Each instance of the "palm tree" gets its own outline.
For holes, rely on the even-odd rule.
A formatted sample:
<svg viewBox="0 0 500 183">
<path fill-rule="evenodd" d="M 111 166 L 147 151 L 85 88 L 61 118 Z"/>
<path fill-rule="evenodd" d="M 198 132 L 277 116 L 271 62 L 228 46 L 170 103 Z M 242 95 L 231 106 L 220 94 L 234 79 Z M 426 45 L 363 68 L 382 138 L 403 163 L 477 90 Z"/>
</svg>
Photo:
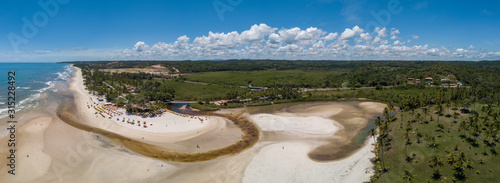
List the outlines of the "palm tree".
<svg viewBox="0 0 500 183">
<path fill-rule="evenodd" d="M 449 115 L 450 111 L 451 105 L 450 101 L 447 101 L 446 103 L 446 107 L 448 112 L 447 112 Z"/>
<path fill-rule="evenodd" d="M 392 101 L 390 102 L 389 102 L 387 106 L 390 112 L 396 111 L 395 110 L 395 108 Z"/>
<path fill-rule="evenodd" d="M 428 145 L 430 148 L 435 149 L 437 148 L 438 144 L 436 138 L 433 136 L 430 140 L 430 141 Z"/>
<path fill-rule="evenodd" d="M 491 116 L 492 110 L 492 106 L 488 104 L 489 105 L 482 106 L 481 109 L 482 113 L 483 111 L 483 117 L 485 113 L 489 116 Z"/>
<path fill-rule="evenodd" d="M 454 119 L 457 119 L 459 115 L 459 113 L 455 112 L 452 114 Z"/>
<path fill-rule="evenodd" d="M 436 109 L 438 113 L 437 114 L 437 123 L 439 123 L 439 117 L 443 112 L 443 106 L 440 104 L 439 104 L 435 107 L 435 111 Z"/>
<path fill-rule="evenodd" d="M 406 130 L 402 132 L 403 136 L 406 140 L 405 142 L 405 146 L 403 147 L 405 147 L 404 151 L 405 157 L 405 159 L 408 159 L 407 150 L 407 145 L 409 145 L 409 139 L 408 141 L 409 135 L 408 131 L 409 131 L 407 127 L 407 130 Z"/>
<path fill-rule="evenodd" d="M 375 137 L 377 134 L 377 132 L 375 128 L 374 128 L 370 130 L 369 133 L 370 136 L 373 137 L 374 141 L 376 141 Z"/>
<path fill-rule="evenodd" d="M 382 129 L 379 128 L 381 128 L 382 124 L 382 120 L 381 120 L 380 116 L 377 116 L 377 117 L 374 122 L 375 124 L 380 130 L 380 135 L 383 135 L 383 133 Z"/>
<path fill-rule="evenodd" d="M 384 147 L 386 142 L 384 138 L 381 138 L 379 135 L 379 142 L 380 144 L 379 149 L 381 160 L 382 166 L 382 170 L 384 173 L 386 169 L 385 166 L 383 155 L 384 151 Z"/>
<path fill-rule="evenodd" d="M 414 178 L 414 176 L 411 171 L 410 171 L 406 169 L 404 169 L 404 176 L 402 178 L 404 182 L 405 183 L 412 183 Z"/>
<path fill-rule="evenodd" d="M 421 124 L 422 124 L 421 119 L 422 118 L 420 113 L 417 112 L 415 117 L 416 121 L 420 123 Z"/>
<path fill-rule="evenodd" d="M 385 119 L 386 122 L 390 122 L 391 120 L 391 116 L 388 108 L 386 108 L 388 107 L 384 108 L 383 115 Z"/>
<path fill-rule="evenodd" d="M 435 155 L 434 155 L 429 162 L 429 166 L 432 168 L 436 168 L 438 165 L 439 167 L 443 166 L 443 159 L 441 158 L 439 158 Z"/>
<path fill-rule="evenodd" d="M 432 177 L 432 179 L 438 181 L 442 179 L 442 174 L 441 174 L 439 169 L 435 168 L 437 169 L 434 169 Z"/>
<path fill-rule="evenodd" d="M 424 115 L 425 116 L 424 119 L 427 120 L 427 118 L 426 118 L 429 113 L 429 109 L 427 107 L 423 107 L 425 108 L 422 108 Z"/>
</svg>

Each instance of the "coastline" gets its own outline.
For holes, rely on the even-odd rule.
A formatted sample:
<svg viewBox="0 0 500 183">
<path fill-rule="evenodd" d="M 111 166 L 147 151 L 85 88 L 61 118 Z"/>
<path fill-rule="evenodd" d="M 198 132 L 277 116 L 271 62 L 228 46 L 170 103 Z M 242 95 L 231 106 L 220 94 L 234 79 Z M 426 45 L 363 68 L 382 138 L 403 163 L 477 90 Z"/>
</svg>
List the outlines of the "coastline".
<svg viewBox="0 0 500 183">
<path fill-rule="evenodd" d="M 119 181 L 123 182 L 138 181 L 161 182 L 168 181 L 177 182 L 269 182 L 311 181 L 356 182 L 367 181 L 372 174 L 370 158 L 374 158 L 372 138 L 367 138 L 361 147 L 344 158 L 333 161 L 315 161 L 308 156 L 314 149 L 334 142 L 346 127 L 345 123 L 361 124 L 369 121 L 363 118 L 362 122 L 346 120 L 340 117 L 349 117 L 349 113 L 354 112 L 373 117 L 365 111 L 360 111 L 349 104 L 333 103 L 316 107 L 310 106 L 299 112 L 295 111 L 288 113 L 281 112 L 251 115 L 247 113 L 245 108 L 222 110 L 214 114 L 225 115 L 229 113 L 242 113 L 243 117 L 255 123 L 261 137 L 253 146 L 205 161 L 187 163 L 146 156 L 137 150 L 142 148 L 146 151 L 159 152 L 151 148 L 123 146 L 124 144 L 145 143 L 160 147 L 165 146 L 178 152 L 197 154 L 225 147 L 241 139 L 241 129 L 231 123 L 231 119 L 215 116 L 204 126 L 188 129 L 165 131 L 146 131 L 143 127 L 122 125 L 113 120 L 97 116 L 87 107 L 88 93 L 83 87 L 83 79 L 74 66 L 75 70 L 70 87 L 75 96 L 70 100 L 75 102 L 75 109 L 70 111 L 78 122 L 90 127 L 88 131 L 76 128 L 61 120 L 58 116 L 45 114 L 24 119 L 26 124 L 19 128 L 19 138 L 23 145 L 20 149 L 19 156 L 29 156 L 29 158 L 20 158 L 19 165 L 33 168 L 22 168 L 18 176 L 9 177 L 2 168 L 0 175 L 0 181 L 25 182 L 74 182 Z M 270 126 L 265 120 L 255 122 L 258 115 L 279 118 L 283 120 Z M 108 131 L 124 136 L 121 142 L 100 133 Z M 381 103 L 365 103 L 367 110 L 376 111 Z M 315 121 L 313 125 L 306 125 L 308 121 Z M 146 120 L 155 123 L 153 118 Z M 196 144 L 205 144 L 197 148 Z M 271 171 L 271 167 L 278 171 Z M 286 156 L 282 157 L 284 150 Z"/>
<path fill-rule="evenodd" d="M 75 74 L 73 81 L 70 85 L 70 90 L 75 93 L 75 106 L 79 120 L 74 118 L 66 112 L 62 112 L 60 116 L 66 121 L 83 130 L 92 131 L 106 136 L 140 154 L 161 160 L 174 161 L 203 161 L 213 159 L 221 156 L 238 153 L 248 147 L 252 146 L 258 139 L 257 129 L 252 124 L 237 116 L 233 117 L 230 115 L 224 117 L 214 116 L 208 116 L 210 119 L 206 126 L 199 128 L 193 128 L 194 125 L 188 126 L 184 126 L 192 129 L 173 132 L 161 132 L 157 131 L 154 133 L 141 129 L 135 129 L 116 124 L 121 122 L 104 118 L 95 115 L 93 109 L 87 107 L 88 92 L 84 89 L 82 76 L 79 68 L 75 68 Z M 171 117 L 180 122 L 189 123 L 190 118 L 169 114 L 155 119 L 158 121 L 167 120 Z M 213 137 L 218 139 L 210 145 L 202 145 L 207 143 L 207 137 Z M 238 129 L 231 125 L 231 121 L 238 121 L 241 131 L 239 134 Z M 182 144 L 193 145 L 188 147 L 182 146 Z M 77 122 L 82 120 L 84 123 Z M 221 139 L 219 136 L 226 137 Z"/>
</svg>

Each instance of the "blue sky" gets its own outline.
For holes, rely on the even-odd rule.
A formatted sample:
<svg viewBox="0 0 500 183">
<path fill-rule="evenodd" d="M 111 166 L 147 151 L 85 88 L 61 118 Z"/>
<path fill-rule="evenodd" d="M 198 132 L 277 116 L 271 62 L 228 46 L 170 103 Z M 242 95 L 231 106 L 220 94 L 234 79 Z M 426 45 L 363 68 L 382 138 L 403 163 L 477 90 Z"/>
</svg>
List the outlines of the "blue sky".
<svg viewBox="0 0 500 183">
<path fill-rule="evenodd" d="M 4 0 L 0 4 L 0 62 L 34 61 L 110 60 L 153 59 L 164 60 L 249 58 L 254 59 L 270 58 L 275 59 L 350 59 L 354 60 L 373 59 L 436 60 L 491 60 L 500 59 L 500 1 L 459 1 L 387 0 L 375 1 L 359 0 L 277 0 L 273 1 L 249 0 L 199 0 L 169 1 L 151 0 L 147 1 L 83 0 Z M 36 29 L 29 29 L 30 25 Z"/>
</svg>

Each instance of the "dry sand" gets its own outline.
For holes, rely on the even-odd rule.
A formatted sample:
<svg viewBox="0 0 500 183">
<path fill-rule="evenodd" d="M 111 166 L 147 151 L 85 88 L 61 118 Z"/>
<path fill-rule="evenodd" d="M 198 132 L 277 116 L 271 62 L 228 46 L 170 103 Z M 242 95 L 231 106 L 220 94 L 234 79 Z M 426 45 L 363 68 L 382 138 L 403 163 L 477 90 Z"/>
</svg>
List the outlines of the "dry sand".
<svg viewBox="0 0 500 183">
<path fill-rule="evenodd" d="M 243 182 L 253 183 L 254 182 L 284 183 L 293 182 L 332 182 L 336 183 L 353 182 L 359 182 L 368 181 L 373 172 L 372 165 L 370 159 L 375 157 L 371 151 L 373 150 L 373 139 L 370 138 L 362 148 L 347 158 L 339 161 L 321 163 L 311 160 L 306 154 L 318 144 L 314 142 L 300 141 L 293 141 L 276 143 L 263 147 L 257 155 L 253 159 L 245 171 Z"/>
<path fill-rule="evenodd" d="M 362 182 L 367 180 L 371 174 L 371 164 L 369 159 L 375 157 L 372 152 L 373 144 L 367 140 L 362 147 L 346 158 L 338 161 L 320 162 L 311 160 L 307 155 L 319 146 L 330 143 L 334 137 L 351 126 L 362 126 L 376 113 L 382 112 L 384 104 L 369 102 L 358 103 L 360 109 L 341 103 L 329 103 L 304 107 L 297 111 L 266 114 L 247 115 L 262 131 L 262 138 L 252 147 L 234 155 L 224 156 L 208 161 L 189 163 L 168 162 L 142 156 L 100 135 L 83 131 L 69 125 L 54 116 L 44 114 L 24 119 L 24 125 L 18 128 L 17 176 L 9 175 L 5 166 L 0 169 L 0 182 Z M 96 117 L 93 111 L 88 109 L 86 104 L 90 97 L 83 87 L 83 80 L 80 72 L 77 68 L 70 88 L 75 92 L 76 112 L 82 122 L 89 125 L 111 131 L 138 141 L 168 147 L 175 150 L 190 153 L 201 152 L 226 146 L 238 141 L 242 132 L 224 117 L 210 117 L 209 122 L 203 124 L 168 115 L 155 119 L 145 119 L 154 124 L 151 128 L 136 127 L 119 121 Z M 5 143 L 1 143 L 1 157 L 7 156 Z M 5 158 L 0 158 L 0 164 L 6 164 Z M 196 149 L 193 144 L 205 144 Z M 6 142 L 8 137 L 2 137 L 0 141 Z M 243 110 L 233 110 L 230 112 L 240 112 Z M 270 138 L 270 134 L 280 138 Z"/>
</svg>

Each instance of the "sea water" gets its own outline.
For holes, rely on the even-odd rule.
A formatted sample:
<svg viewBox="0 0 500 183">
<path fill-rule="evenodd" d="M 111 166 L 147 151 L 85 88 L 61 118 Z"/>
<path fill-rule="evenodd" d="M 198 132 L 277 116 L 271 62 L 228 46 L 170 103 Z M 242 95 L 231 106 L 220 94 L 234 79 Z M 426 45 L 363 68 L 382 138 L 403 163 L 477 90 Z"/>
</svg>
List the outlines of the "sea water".
<svg viewBox="0 0 500 183">
<path fill-rule="evenodd" d="M 70 64 L 50 63 L 0 63 L 0 119 L 8 117 L 8 86 L 11 86 L 8 82 L 8 72 L 15 72 L 15 110 L 17 115 L 27 111 L 32 110 L 40 105 L 42 97 L 46 99 L 48 95 L 52 95 L 56 94 L 66 87 L 67 90 L 67 85 L 73 75 L 73 69 Z M 22 116 L 15 116 L 18 118 Z"/>
</svg>

